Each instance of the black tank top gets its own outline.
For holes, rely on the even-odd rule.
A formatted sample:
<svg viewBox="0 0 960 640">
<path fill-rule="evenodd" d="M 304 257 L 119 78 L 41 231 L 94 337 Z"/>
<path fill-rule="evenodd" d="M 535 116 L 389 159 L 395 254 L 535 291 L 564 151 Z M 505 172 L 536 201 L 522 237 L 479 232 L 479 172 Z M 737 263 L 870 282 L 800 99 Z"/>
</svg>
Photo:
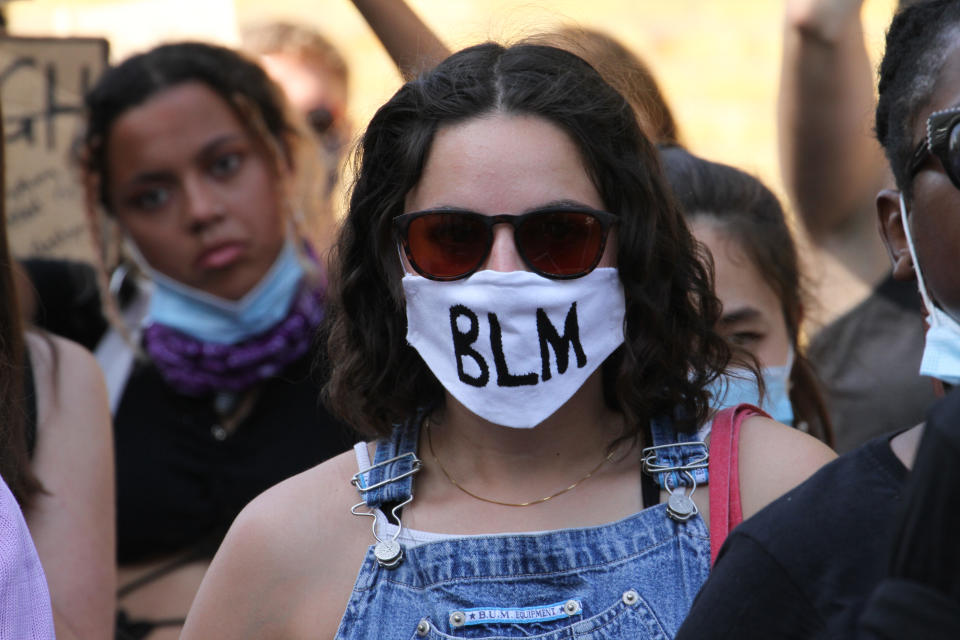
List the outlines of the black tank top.
<svg viewBox="0 0 960 640">
<path fill-rule="evenodd" d="M 230 435 L 223 434 L 212 396 L 194 397 L 183 396 L 167 386 L 157 369 L 148 363 L 136 363 L 114 416 L 119 564 L 126 564 L 203 548 L 211 556 L 238 512 L 260 492 L 349 448 L 356 438 L 329 415 L 319 402 L 319 382 L 311 377 L 312 354 L 308 354 L 262 385 L 252 410 Z"/>
</svg>

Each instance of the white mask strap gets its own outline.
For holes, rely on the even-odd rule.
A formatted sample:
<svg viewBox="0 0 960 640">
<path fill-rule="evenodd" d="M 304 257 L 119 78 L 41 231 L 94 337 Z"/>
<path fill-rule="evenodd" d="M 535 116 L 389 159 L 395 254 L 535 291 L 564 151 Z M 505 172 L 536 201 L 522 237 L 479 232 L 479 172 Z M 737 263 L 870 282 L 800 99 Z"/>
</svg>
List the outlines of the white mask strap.
<svg viewBox="0 0 960 640">
<path fill-rule="evenodd" d="M 901 221 L 903 226 L 909 250 L 915 270 L 920 294 L 926 308 L 931 324 L 938 324 L 939 319 L 934 311 L 934 305 L 927 291 L 925 283 L 917 256 L 911 233 L 907 215 L 905 200 L 902 191 L 899 195 Z"/>
</svg>

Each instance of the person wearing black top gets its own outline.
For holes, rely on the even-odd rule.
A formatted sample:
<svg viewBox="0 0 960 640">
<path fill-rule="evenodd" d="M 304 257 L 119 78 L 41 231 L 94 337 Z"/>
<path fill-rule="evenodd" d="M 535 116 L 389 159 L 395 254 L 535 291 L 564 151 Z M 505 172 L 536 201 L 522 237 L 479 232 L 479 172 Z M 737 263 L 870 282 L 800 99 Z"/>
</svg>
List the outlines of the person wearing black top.
<svg viewBox="0 0 960 640">
<path fill-rule="evenodd" d="M 917 593 L 937 593 L 946 615 L 926 622 L 943 627 L 956 621 L 945 598 L 955 597 L 957 565 L 956 538 L 949 535 L 956 527 L 956 482 L 951 482 L 950 465 L 932 463 L 945 472 L 933 484 L 918 477 L 918 485 L 906 492 L 907 471 L 913 464 L 924 430 L 933 431 L 956 403 L 938 410 L 930 426 L 919 425 L 893 436 L 875 440 L 831 463 L 805 483 L 747 521 L 729 538 L 677 638 L 851 638 L 875 632 L 888 620 L 918 620 L 933 601 L 918 604 Z M 920 373 L 952 385 L 960 383 L 960 282 L 955 265 L 960 245 L 960 136 L 960 4 L 953 0 L 931 0 L 907 7 L 894 18 L 888 33 L 885 57 L 881 66 L 876 128 L 900 190 L 884 190 L 876 198 L 880 229 L 893 263 L 893 276 L 906 280 L 916 278 L 929 318 Z M 919 474 L 935 473 L 926 461 L 936 447 L 937 457 L 950 455 L 949 441 L 942 435 L 931 435 L 924 447 Z M 906 637 L 928 637 L 914 625 Z M 895 551 L 891 565 L 887 559 L 892 544 Z M 898 524 L 901 503 L 906 514 Z"/>
<path fill-rule="evenodd" d="M 865 640 L 893 640 L 914 637 L 930 640 L 952 640 L 960 637 L 960 548 L 955 542 L 960 538 L 960 390 L 954 390 L 931 410 L 906 489 L 890 553 L 888 573 L 870 598 L 860 622 L 860 636 Z"/>
<path fill-rule="evenodd" d="M 866 598 L 883 576 L 883 557 L 890 539 L 890 524 L 894 519 L 908 471 L 892 452 L 889 437 L 880 437 L 827 465 L 806 482 L 736 528 L 725 543 L 711 576 L 698 596 L 677 637 L 690 640 L 702 638 L 798 638 L 851 637 Z"/>
<path fill-rule="evenodd" d="M 954 600 L 960 614 L 960 548 L 955 543 L 960 532 L 960 390 L 954 390 L 932 410 L 927 420 L 924 435 L 915 460 L 903 503 L 901 518 L 895 534 L 890 566 L 891 577 L 929 582 L 931 586 Z"/>
<path fill-rule="evenodd" d="M 324 347 L 315 334 L 325 311 L 325 289 L 318 257 L 305 239 L 291 208 L 296 132 L 287 119 L 282 94 L 258 65 L 229 49 L 195 42 L 159 46 L 106 72 L 86 97 L 87 125 L 79 155 L 95 223 L 108 214 L 126 238 L 124 254 L 130 258 L 112 278 L 110 296 L 103 292 L 114 322 L 95 350 L 105 372 L 113 414 L 117 472 L 118 638 L 175 638 L 221 537 L 246 503 L 274 484 L 315 465 L 348 448 L 353 439 L 320 403 L 321 377 L 313 375 L 312 364 Z"/>
</svg>

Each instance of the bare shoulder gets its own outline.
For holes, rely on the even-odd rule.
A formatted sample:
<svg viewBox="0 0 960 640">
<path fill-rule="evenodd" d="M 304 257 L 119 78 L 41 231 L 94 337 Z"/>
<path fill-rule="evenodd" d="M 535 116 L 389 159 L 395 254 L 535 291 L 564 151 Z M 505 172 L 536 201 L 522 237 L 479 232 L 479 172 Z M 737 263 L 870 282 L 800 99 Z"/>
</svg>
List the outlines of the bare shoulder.
<svg viewBox="0 0 960 640">
<path fill-rule="evenodd" d="M 835 458 L 836 453 L 820 441 L 798 430 L 766 418 L 755 416 L 744 420 L 741 429 L 739 451 L 739 467 L 743 518 L 749 517 L 780 496 L 804 481 L 818 469 Z"/>
<path fill-rule="evenodd" d="M 348 451 L 282 482 L 267 490 L 255 499 L 239 514 L 228 535 L 241 540 L 247 535 L 271 535 L 283 532 L 291 541 L 300 536 L 312 540 L 318 537 L 334 536 L 339 533 L 343 524 L 351 521 L 350 506 L 358 501 L 356 489 L 349 483 L 356 470 L 356 462 L 352 451 Z"/>
<path fill-rule="evenodd" d="M 37 366 L 42 367 L 46 370 L 53 371 L 52 367 L 58 368 L 65 367 L 75 371 L 90 371 L 99 368 L 92 354 L 83 347 L 67 339 L 53 334 L 36 332 L 31 330 L 26 332 L 26 339 L 32 362 Z"/>
<path fill-rule="evenodd" d="M 266 638 L 333 637 L 348 600 L 358 571 L 371 539 L 369 521 L 350 514 L 350 507 L 360 499 L 349 481 L 356 469 L 353 453 L 349 451 L 270 488 L 254 500 L 238 515 L 208 570 L 192 607 L 183 631 L 183 638 Z"/>
<path fill-rule="evenodd" d="M 30 331 L 26 333 L 26 342 L 33 373 L 37 413 L 38 437 L 41 448 L 54 439 L 67 449 L 77 446 L 103 449 L 112 457 L 109 446 L 111 422 L 105 382 L 98 364 L 90 352 L 72 341 L 50 334 L 41 334 Z"/>
<path fill-rule="evenodd" d="M 31 465 L 45 489 L 29 510 L 27 517 L 37 549 L 44 566 L 54 610 L 58 636 L 69 627 L 80 637 L 108 637 L 113 625 L 116 587 L 114 471 L 110 413 L 102 374 L 93 356 L 79 345 L 53 335 L 28 332 L 26 337 L 33 372 L 36 403 L 36 443 Z"/>
<path fill-rule="evenodd" d="M 37 412 L 38 437 L 41 443 L 53 437 L 69 449 L 72 445 L 103 448 L 112 456 L 109 446 L 111 421 L 106 386 L 101 369 L 92 354 L 81 346 L 69 340 L 49 334 L 26 333 L 26 342 L 33 373 Z M 60 438 L 72 438 L 69 444 Z"/>
<path fill-rule="evenodd" d="M 41 411 L 47 406 L 56 407 L 67 400 L 79 401 L 84 404 L 97 403 L 106 398 L 105 384 L 100 368 L 92 354 L 81 346 L 69 340 L 50 334 L 42 334 L 31 331 L 26 333 L 26 342 L 36 384 L 38 397 L 38 406 Z"/>
</svg>

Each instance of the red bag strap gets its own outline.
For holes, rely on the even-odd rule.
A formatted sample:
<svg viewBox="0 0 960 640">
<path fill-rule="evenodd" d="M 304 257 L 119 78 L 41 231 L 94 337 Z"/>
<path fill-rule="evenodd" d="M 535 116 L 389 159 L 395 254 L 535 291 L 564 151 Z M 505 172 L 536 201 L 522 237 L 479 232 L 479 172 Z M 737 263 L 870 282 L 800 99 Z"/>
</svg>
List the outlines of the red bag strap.
<svg viewBox="0 0 960 640">
<path fill-rule="evenodd" d="M 728 534 L 743 520 L 739 481 L 738 458 L 740 427 L 746 418 L 757 415 L 768 416 L 760 409 L 750 404 L 741 404 L 720 411 L 716 414 L 712 425 L 710 437 L 708 470 L 709 476 L 710 534 L 711 544 L 711 567 L 715 562 L 719 551 Z"/>
</svg>

